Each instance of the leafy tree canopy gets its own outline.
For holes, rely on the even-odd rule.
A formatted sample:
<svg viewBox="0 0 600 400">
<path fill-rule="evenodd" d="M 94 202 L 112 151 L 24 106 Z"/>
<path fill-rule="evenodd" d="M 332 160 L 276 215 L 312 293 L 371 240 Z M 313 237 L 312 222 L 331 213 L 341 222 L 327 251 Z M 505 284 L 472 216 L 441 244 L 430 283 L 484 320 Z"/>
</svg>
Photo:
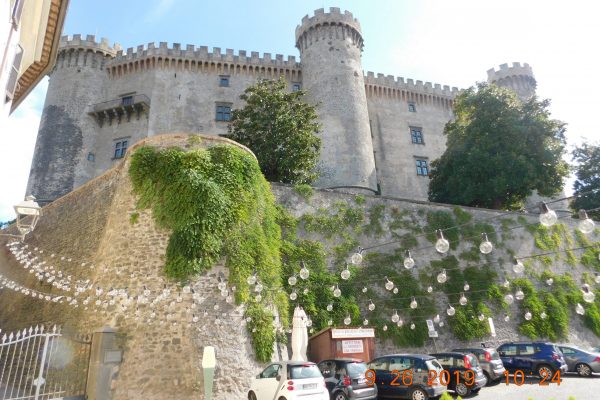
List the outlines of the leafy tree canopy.
<svg viewBox="0 0 600 400">
<path fill-rule="evenodd" d="M 600 144 L 591 144 L 585 143 L 580 147 L 576 148 L 573 152 L 573 159 L 579 165 L 575 168 L 576 178 L 573 187 L 575 195 L 583 194 L 579 197 L 576 197 L 571 206 L 576 210 L 582 209 L 587 210 L 594 209 L 600 207 Z M 589 216 L 595 219 L 600 219 L 600 211 L 587 213 Z"/>
<path fill-rule="evenodd" d="M 244 107 L 233 111 L 228 137 L 248 147 L 255 153 L 262 171 L 268 181 L 297 184 L 305 184 L 313 182 L 318 176 L 315 168 L 319 158 L 321 141 L 317 135 L 319 131 L 318 117 L 314 106 L 304 101 L 305 92 L 301 90 L 289 93 L 287 81 L 282 77 L 278 80 L 262 80 L 253 86 L 248 87 L 240 97 L 246 103 Z"/>
<path fill-rule="evenodd" d="M 476 87 L 468 88 L 456 98 L 454 104 L 455 119 L 446 124 L 444 132 L 447 137 L 447 148 L 443 155 L 431 164 L 429 195 L 430 201 L 496 209 L 519 209 L 526 198 L 536 189 L 541 196 L 552 196 L 562 188 L 563 180 L 568 174 L 568 165 L 562 158 L 565 151 L 564 123 L 550 118 L 549 100 L 539 100 L 533 97 L 523 102 L 511 90 L 479 82 Z"/>
</svg>

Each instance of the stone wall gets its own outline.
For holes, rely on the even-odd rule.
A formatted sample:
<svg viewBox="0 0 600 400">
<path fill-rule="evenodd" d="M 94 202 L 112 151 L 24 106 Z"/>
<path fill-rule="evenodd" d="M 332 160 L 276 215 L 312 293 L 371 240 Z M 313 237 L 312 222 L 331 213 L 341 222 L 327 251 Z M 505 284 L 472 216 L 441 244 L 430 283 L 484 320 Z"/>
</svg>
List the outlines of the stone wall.
<svg viewBox="0 0 600 400">
<path fill-rule="evenodd" d="M 114 305 L 103 295 L 104 303 L 84 305 L 81 294 L 77 309 L 64 303 L 50 303 L 4 289 L 0 291 L 0 329 L 8 331 L 43 322 L 62 324 L 68 331 L 91 332 L 106 324 L 117 329 L 119 347 L 124 350 L 123 363 L 114 367 L 111 387 L 113 399 L 149 400 L 202 398 L 203 381 L 200 367 L 203 346 L 215 346 L 217 351 L 215 399 L 245 399 L 250 380 L 261 368 L 256 362 L 242 316 L 243 308 L 228 303 L 217 290 L 217 275 L 226 271 L 221 264 L 189 283 L 197 295 L 183 292 L 176 283 L 167 281 L 162 272 L 169 232 L 156 228 L 150 212 L 136 210 L 128 173 L 129 157 L 109 171 L 46 207 L 36 230 L 26 238 L 29 249 L 57 268 L 73 275 L 73 279 L 91 279 L 95 287 L 125 289 L 128 295 L 114 296 Z M 388 242 L 409 231 L 405 228 L 391 230 L 390 225 L 394 213 L 402 212 L 415 224 L 423 226 L 429 211 L 454 211 L 452 206 L 387 197 L 363 196 L 318 189 L 311 195 L 301 195 L 291 186 L 273 184 L 272 188 L 279 202 L 297 217 L 322 212 L 333 212 L 340 203 L 359 209 L 367 221 L 376 206 L 382 209 L 382 231 L 376 235 L 362 233 L 355 238 L 362 247 Z M 508 260 L 497 266 L 499 275 L 510 274 L 508 248 L 518 255 L 539 253 L 530 234 L 522 228 L 506 235 L 503 246 L 490 255 L 492 261 Z M 59 293 L 47 283 L 41 284 L 21 267 L 4 244 L 8 241 L 0 238 L 0 273 L 33 289 L 45 292 Z M 227 140 L 212 136 L 201 136 L 190 141 L 187 134 L 154 136 L 137 145 L 196 147 L 199 138 L 201 147 Z M 488 221 L 497 232 L 503 232 L 502 219 L 523 217 L 526 223 L 536 224 L 537 215 L 501 214 L 497 211 L 466 208 L 475 221 Z M 582 324 L 580 316 L 572 315 L 568 341 L 590 347 L 598 339 Z M 581 265 L 571 266 L 560 260 L 547 267 L 535 262 L 531 267 L 537 272 L 547 269 L 557 274 L 571 273 L 577 283 L 587 269 Z M 498 342 L 520 338 L 516 330 L 519 318 L 514 317 L 508 324 L 495 317 L 497 337 L 484 339 Z M 436 350 L 433 341 L 420 348 L 400 348 L 388 342 L 378 341 L 376 354 L 406 351 L 425 352 Z M 456 340 L 447 327 L 437 329 L 441 335 L 436 341 L 438 351 L 465 344 Z M 414 274 L 441 257 L 431 249 L 413 254 L 418 261 Z M 171 292 L 167 298 L 153 304 L 138 301 L 145 288 L 151 290 L 150 301 L 162 292 L 165 284 Z M 324 241 L 329 252 L 339 241 L 327 240 L 315 233 L 303 231 L 301 237 Z M 445 298 L 440 295 L 435 304 L 444 318 Z M 432 246 L 424 237 L 419 237 L 417 247 Z M 469 245 L 462 242 L 453 254 L 467 250 Z M 328 264 L 332 270 L 337 268 L 331 251 Z M 561 221 L 572 230 L 575 222 L 568 219 Z M 397 246 L 392 245 L 382 250 L 392 252 Z M 591 239 L 599 241 L 597 231 Z M 176 301 L 179 293 L 183 301 Z"/>
<path fill-rule="evenodd" d="M 344 242 L 343 235 L 348 234 L 363 248 L 390 242 L 397 242 L 371 251 L 391 253 L 401 247 L 398 238 L 405 234 L 410 234 L 410 229 L 389 227 L 393 220 L 393 214 L 406 213 L 406 217 L 412 224 L 422 227 L 426 226 L 427 214 L 433 211 L 444 211 L 453 213 L 455 206 L 380 196 L 361 196 L 329 190 L 316 190 L 308 199 L 289 186 L 272 183 L 272 187 L 279 202 L 297 218 L 308 214 L 335 213 L 335 209 L 340 204 L 357 209 L 363 214 L 367 224 L 374 208 L 383 207 L 381 225 L 383 229 L 382 234 L 355 234 L 352 227 L 341 227 L 341 234 L 329 239 L 320 234 L 303 231 L 302 237 L 323 242 L 329 254 L 329 268 L 339 271 L 340 265 L 336 265 L 335 248 Z M 517 277 L 512 271 L 512 257 L 544 253 L 548 251 L 536 247 L 534 236 L 525 228 L 517 228 L 521 225 L 538 226 L 538 214 L 526 214 L 465 207 L 460 207 L 472 216 L 473 223 L 484 222 L 491 224 L 502 241 L 489 256 L 476 262 L 462 260 L 459 254 L 468 250 L 474 245 L 462 240 L 455 250 L 451 250 L 448 254 L 457 256 L 462 267 L 488 263 L 494 266 L 498 275 L 498 284 L 505 278 Z M 503 320 L 503 312 L 493 316 L 497 336 L 474 340 L 468 344 L 478 346 L 483 340 L 497 344 L 511 340 L 528 340 L 525 336 L 519 334 L 517 327 L 522 320 L 523 312 L 516 301 L 507 311 L 513 315 L 508 323 Z M 596 260 L 595 269 L 581 265 L 569 265 L 563 253 L 553 257 L 550 266 L 535 258 L 529 260 L 532 275 L 547 271 L 560 275 L 569 274 L 578 285 L 585 273 L 592 276 L 600 267 L 600 261 Z M 435 305 L 446 326 L 437 328 L 440 337 L 436 340 L 437 350 L 447 350 L 467 343 L 457 339 L 449 329 L 445 312 L 448 300 L 442 293 L 434 292 Z M 581 317 L 569 308 L 570 318 L 569 334 L 565 341 L 589 348 L 595 346 L 599 338 L 584 325 Z M 422 235 L 415 235 L 417 242 L 416 249 L 412 255 L 418 264 L 411 272 L 417 280 L 430 263 L 445 258 L 433 249 L 432 244 Z M 398 352 L 430 352 L 435 350 L 433 339 L 423 347 L 398 347 L 389 342 L 377 341 L 376 355 Z M 571 232 L 575 231 L 578 220 L 564 218 L 559 221 Z M 503 220 L 519 221 L 509 230 L 503 226 Z M 600 240 L 600 229 L 588 238 L 597 244 Z M 580 246 L 567 240 L 560 245 L 562 249 Z M 540 283 L 535 283 L 540 290 L 545 290 Z M 580 257 L 583 252 L 577 251 L 574 256 Z M 424 324 L 424 317 L 415 323 Z M 348 257 L 356 250 L 350 248 Z M 367 315 L 362 304 L 362 315 Z M 398 268 L 402 268 L 400 258 Z"/>
<path fill-rule="evenodd" d="M 130 217 L 137 212 L 128 173 L 129 157 L 106 173 L 44 208 L 44 213 L 34 233 L 26 238 L 30 250 L 57 269 L 72 274 L 74 279 L 90 279 L 94 285 L 90 292 L 80 296 L 77 309 L 63 303 L 51 303 L 6 290 L 0 291 L 0 300 L 3 305 L 0 315 L 0 327 L 4 332 L 43 322 L 62 325 L 66 331 L 92 332 L 106 324 L 116 328 L 119 346 L 124 352 L 122 364 L 114 367 L 111 387 L 112 399 L 181 399 L 202 398 L 203 381 L 201 367 L 203 346 L 216 347 L 217 367 L 215 378 L 215 399 L 244 398 L 251 377 L 259 371 L 243 319 L 243 308 L 227 303 L 217 288 L 217 273 L 224 270 L 221 265 L 190 283 L 197 296 L 180 291 L 182 286 L 166 280 L 162 272 L 166 247 L 171 232 L 155 228 L 150 211 L 140 211 L 135 222 Z M 12 240 L 0 238 L 2 245 L 0 256 L 0 273 L 37 291 L 58 293 L 48 283 L 41 284 L 23 269 L 3 244 Z M 214 136 L 188 143 L 188 135 L 156 136 L 141 143 L 156 146 L 204 147 L 230 141 Z M 115 303 L 96 306 L 93 301 L 84 307 L 83 298 L 95 291 L 95 287 L 126 289 L 129 296 L 114 296 Z M 172 291 L 168 298 L 153 304 L 141 304 L 132 296 L 142 294 L 145 288 L 152 290 L 151 299 L 162 292 L 165 285 Z M 156 317 L 149 316 L 154 310 Z M 194 314 L 199 320 L 194 323 Z"/>
</svg>

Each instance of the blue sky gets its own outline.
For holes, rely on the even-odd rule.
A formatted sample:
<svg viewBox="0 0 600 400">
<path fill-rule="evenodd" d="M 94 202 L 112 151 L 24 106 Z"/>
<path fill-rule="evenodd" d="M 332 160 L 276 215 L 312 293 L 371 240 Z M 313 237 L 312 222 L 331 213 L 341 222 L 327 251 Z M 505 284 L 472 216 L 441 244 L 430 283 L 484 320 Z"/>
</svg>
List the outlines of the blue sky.
<svg viewBox="0 0 600 400">
<path fill-rule="evenodd" d="M 595 2 L 578 2 L 523 0 L 484 1 L 478 0 L 399 0 L 339 1 L 332 3 L 321 1 L 241 1 L 143 0 L 115 1 L 71 0 L 63 34 L 93 34 L 119 43 L 125 48 L 153 42 L 189 44 L 299 56 L 294 44 L 294 29 L 303 16 L 318 8 L 334 6 L 351 11 L 361 22 L 365 45 L 362 62 L 364 70 L 433 82 L 463 88 L 486 79 L 486 71 L 502 63 L 529 62 L 538 81 L 538 95 L 551 99 L 553 116 L 569 123 L 567 133 L 570 145 L 580 143 L 584 140 L 600 141 L 600 123 L 596 115 L 600 107 L 597 80 L 600 57 L 598 50 L 600 5 Z M 0 158 L 0 221 L 12 218 L 12 207 L 24 194 L 47 83 L 42 82 L 9 119 L 7 129 L 0 129 L 0 149 L 19 149 Z"/>
</svg>

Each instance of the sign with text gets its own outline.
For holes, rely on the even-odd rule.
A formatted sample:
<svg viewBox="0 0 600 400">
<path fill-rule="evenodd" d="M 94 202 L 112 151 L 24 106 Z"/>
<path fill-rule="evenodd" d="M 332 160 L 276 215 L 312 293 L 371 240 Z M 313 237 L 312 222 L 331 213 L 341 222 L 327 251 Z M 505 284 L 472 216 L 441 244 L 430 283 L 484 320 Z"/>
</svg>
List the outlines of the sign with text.
<svg viewBox="0 0 600 400">
<path fill-rule="evenodd" d="M 342 351 L 344 354 L 359 353 L 363 353 L 364 349 L 362 340 L 342 340 Z"/>
<path fill-rule="evenodd" d="M 331 329 L 331 336 L 333 339 L 356 338 L 375 337 L 375 333 L 373 328 L 359 328 L 355 329 Z"/>
</svg>

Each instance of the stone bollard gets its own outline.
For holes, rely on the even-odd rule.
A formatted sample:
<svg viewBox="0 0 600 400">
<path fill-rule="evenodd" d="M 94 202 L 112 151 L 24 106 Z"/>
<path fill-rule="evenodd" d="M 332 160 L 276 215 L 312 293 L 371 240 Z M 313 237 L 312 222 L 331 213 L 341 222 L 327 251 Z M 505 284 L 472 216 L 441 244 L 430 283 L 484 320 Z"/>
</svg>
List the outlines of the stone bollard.
<svg viewBox="0 0 600 400">
<path fill-rule="evenodd" d="M 216 364 L 215 348 L 211 346 L 206 346 L 203 353 L 202 364 L 204 380 L 204 394 L 205 392 L 204 400 L 211 400 L 212 396 L 214 375 Z"/>
</svg>

